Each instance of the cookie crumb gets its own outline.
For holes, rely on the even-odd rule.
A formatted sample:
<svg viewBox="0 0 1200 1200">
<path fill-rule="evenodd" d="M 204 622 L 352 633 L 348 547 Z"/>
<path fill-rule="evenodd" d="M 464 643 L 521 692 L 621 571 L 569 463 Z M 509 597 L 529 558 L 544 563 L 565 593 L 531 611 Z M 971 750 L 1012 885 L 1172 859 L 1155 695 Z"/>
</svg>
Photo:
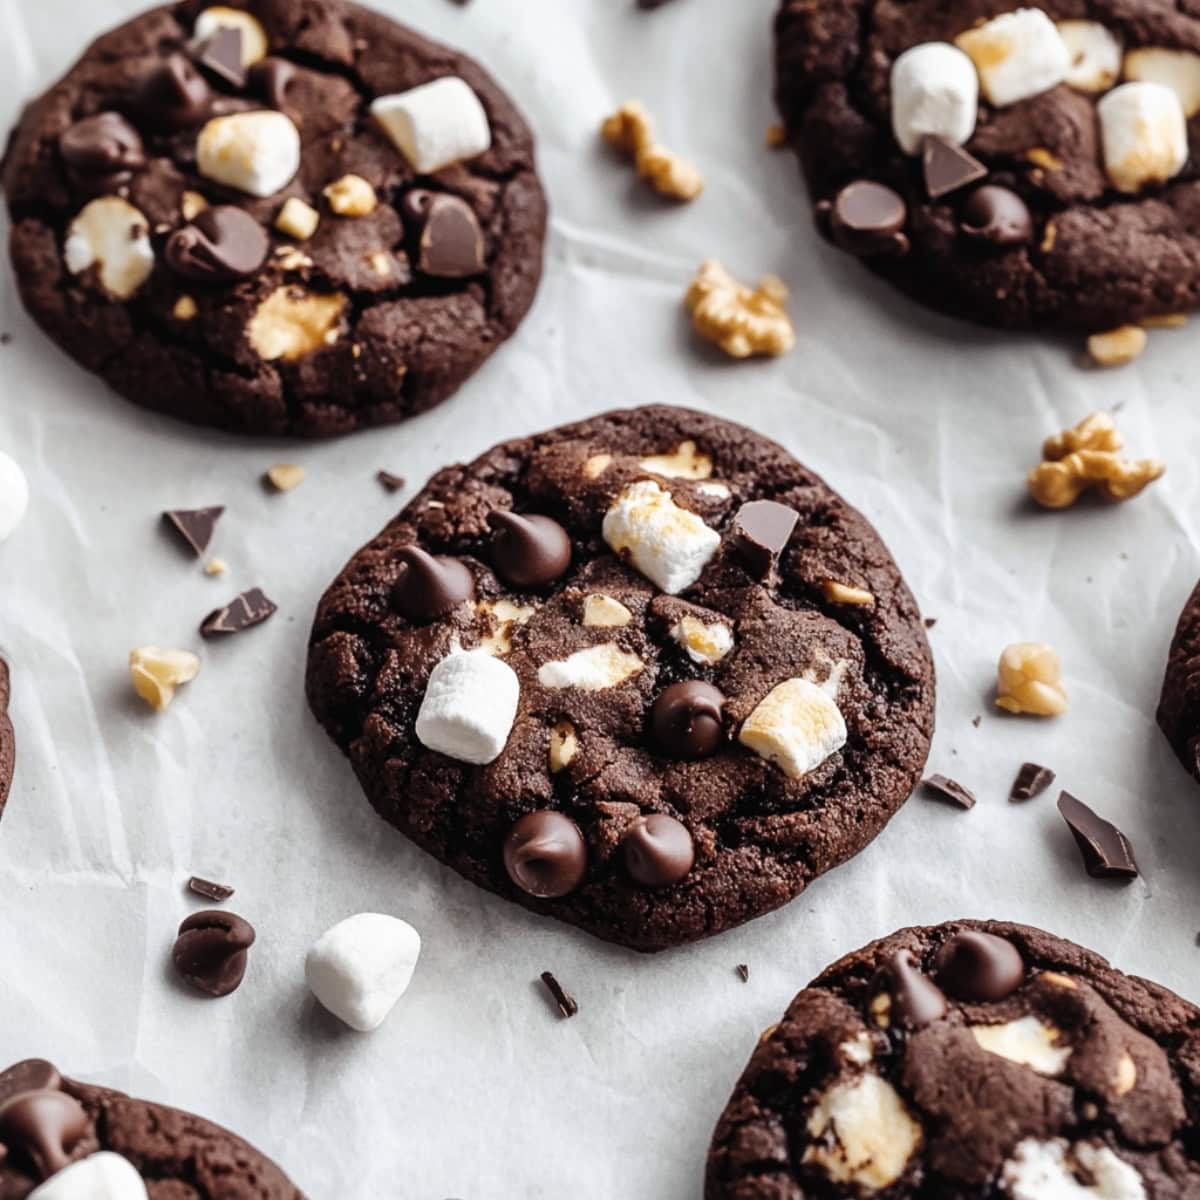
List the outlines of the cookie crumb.
<svg viewBox="0 0 1200 1200">
<path fill-rule="evenodd" d="M 541 974 L 541 979 L 562 1017 L 567 1020 L 578 1013 L 578 1003 L 572 995 L 566 991 L 551 972 L 546 971 Z"/>
</svg>

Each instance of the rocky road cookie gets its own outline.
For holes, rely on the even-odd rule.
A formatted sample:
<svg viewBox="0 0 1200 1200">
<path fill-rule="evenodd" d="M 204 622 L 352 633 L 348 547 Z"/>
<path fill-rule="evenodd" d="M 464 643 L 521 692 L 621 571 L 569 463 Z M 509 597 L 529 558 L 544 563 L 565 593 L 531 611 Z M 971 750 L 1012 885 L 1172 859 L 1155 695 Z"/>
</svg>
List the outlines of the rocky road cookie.
<svg viewBox="0 0 1200 1200">
<path fill-rule="evenodd" d="M 1200 781 L 1200 585 L 1189 598 L 1182 613 L 1170 648 L 1163 688 L 1157 715 L 1158 722 L 1185 768 Z"/>
<path fill-rule="evenodd" d="M 133 1099 L 118 1092 L 64 1079 L 48 1061 L 27 1059 L 0 1073 L 0 1196 L 5 1200 L 83 1200 L 91 1197 L 116 1200 L 304 1200 L 300 1192 L 270 1160 L 231 1133 L 203 1119 L 164 1106 Z"/>
<path fill-rule="evenodd" d="M 3 814 L 10 790 L 15 767 L 15 734 L 8 710 L 10 699 L 10 677 L 7 663 L 0 658 L 0 817 Z"/>
<path fill-rule="evenodd" d="M 327 436 L 401 419 L 447 398 L 515 329 L 531 304 L 541 273 L 546 204 L 535 170 L 532 135 L 509 99 L 477 64 L 365 8 L 338 0 L 245 0 L 231 7 L 189 0 L 150 11 L 99 39 L 65 78 L 28 109 L 13 137 L 2 175 L 12 219 L 11 252 L 23 300 L 37 321 L 66 351 L 132 401 L 190 421 L 246 433 Z"/>
<path fill-rule="evenodd" d="M 965 922 L 900 931 L 834 963 L 793 1000 L 780 1024 L 765 1033 L 717 1127 L 708 1161 L 705 1200 L 798 1200 L 802 1197 L 926 1197 L 941 1200 L 1182 1200 L 1200 1195 L 1200 1157 L 1193 1134 L 1200 1056 L 1200 1010 L 1156 984 L 1118 972 L 1098 955 L 1036 929 L 1011 924 Z"/>
<path fill-rule="evenodd" d="M 1189 157 L 1189 137 L 1200 136 L 1200 15 L 1179 0 L 1046 0 L 1032 8 L 986 0 L 886 2 L 882 0 L 783 0 L 776 21 L 777 103 L 809 183 L 819 223 L 831 240 L 922 302 L 952 314 L 995 325 L 1099 331 L 1200 306 L 1200 164 Z"/>
<path fill-rule="evenodd" d="M 650 407 L 611 414 L 496 447 L 470 465 L 446 468 L 347 567 L 320 604 L 312 636 L 307 689 L 314 712 L 350 758 L 372 803 L 385 818 L 466 878 L 519 903 L 639 950 L 654 951 L 719 932 L 779 906 L 869 843 L 908 796 L 925 762 L 933 724 L 934 671 L 918 609 L 885 547 L 863 517 L 776 444 L 737 425 L 683 409 Z"/>
</svg>

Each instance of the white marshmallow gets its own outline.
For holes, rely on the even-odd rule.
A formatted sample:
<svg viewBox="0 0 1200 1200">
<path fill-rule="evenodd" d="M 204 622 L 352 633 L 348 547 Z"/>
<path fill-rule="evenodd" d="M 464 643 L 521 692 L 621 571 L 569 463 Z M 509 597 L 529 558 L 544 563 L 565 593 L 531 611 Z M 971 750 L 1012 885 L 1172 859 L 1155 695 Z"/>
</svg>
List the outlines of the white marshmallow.
<svg viewBox="0 0 1200 1200">
<path fill-rule="evenodd" d="M 113 1152 L 101 1151 L 71 1164 L 53 1175 L 29 1194 L 28 1200 L 146 1200 L 148 1194 L 141 1175 L 127 1159 Z"/>
<path fill-rule="evenodd" d="M 608 689 L 639 673 L 645 665 L 637 655 L 624 650 L 614 643 L 605 643 L 577 651 L 565 659 L 545 663 L 539 668 L 538 679 L 543 686 L 551 689 L 572 688 L 592 692 Z"/>
<path fill-rule="evenodd" d="M 414 169 L 420 174 L 431 174 L 456 162 L 477 157 L 491 147 L 491 134 L 487 113 L 473 89 L 458 76 L 446 76 L 404 92 L 378 98 L 371 106 L 371 114 Z"/>
<path fill-rule="evenodd" d="M 739 734 L 739 741 L 757 754 L 780 767 L 790 779 L 802 778 L 845 745 L 848 735 L 843 715 L 832 697 L 823 689 L 808 679 L 792 678 L 776 686 L 757 706 L 743 724 Z"/>
<path fill-rule="evenodd" d="M 1054 87 L 1065 80 L 1071 65 L 1070 53 L 1054 22 L 1041 9 L 1024 8 L 1001 15 L 955 38 L 957 46 L 968 54 L 977 68 L 983 94 L 992 105 L 1003 107 L 1037 95 Z"/>
<path fill-rule="evenodd" d="M 1106 1147 L 1087 1142 L 1078 1142 L 1070 1147 L 1064 1138 L 1041 1142 L 1028 1137 L 1020 1142 L 1002 1170 L 1002 1183 L 1013 1200 L 1146 1200 L 1145 1187 L 1137 1170 Z M 1072 1168 L 1076 1164 L 1091 1182 L 1083 1183 Z"/>
<path fill-rule="evenodd" d="M 153 270 L 155 258 L 149 235 L 149 223 L 140 210 L 118 196 L 105 196 L 92 201 L 82 209 L 70 225 L 64 247 L 64 260 L 68 270 L 77 276 L 96 264 L 101 285 L 114 297 L 125 300 L 133 296 L 145 282 Z"/>
<path fill-rule="evenodd" d="M 415 725 L 416 735 L 423 745 L 457 760 L 478 765 L 490 763 L 503 751 L 516 716 L 520 693 L 518 677 L 508 664 L 484 651 L 455 650 L 435 666 L 431 672 Z"/>
<path fill-rule="evenodd" d="M 5 453 L 0 452 L 0 543 L 6 541 L 20 524 L 27 510 L 29 494 L 26 478 L 19 464 Z"/>
<path fill-rule="evenodd" d="M 1200 111 L 1200 55 L 1189 51 L 1150 47 L 1130 51 L 1124 58 L 1123 68 L 1125 80 L 1160 83 L 1172 89 L 1178 97 L 1186 117 L 1190 118 Z"/>
<path fill-rule="evenodd" d="M 932 42 L 914 46 L 899 56 L 892 68 L 890 80 L 893 131 L 902 149 L 909 155 L 920 155 L 926 135 L 941 136 L 956 146 L 969 141 L 975 129 L 978 104 L 978 79 L 974 64 L 964 52 L 947 43 Z"/>
<path fill-rule="evenodd" d="M 262 24 L 249 12 L 224 6 L 214 6 L 205 10 L 197 17 L 193 31 L 196 40 L 202 42 L 213 36 L 222 28 L 231 28 L 241 33 L 241 58 L 243 67 L 250 67 L 267 56 L 269 49 L 269 42 Z"/>
<path fill-rule="evenodd" d="M 1183 110 L 1176 92 L 1162 84 L 1150 82 L 1134 82 L 1121 85 L 1105 95 L 1097 105 L 1106 173 L 1119 191 L 1132 194 L 1149 184 L 1165 183 L 1183 169 L 1188 157 L 1187 128 Z"/>
<path fill-rule="evenodd" d="M 1068 50 L 1070 64 L 1065 81 L 1071 88 L 1088 93 L 1108 91 L 1121 75 L 1123 43 L 1110 29 L 1098 22 L 1080 19 L 1060 21 L 1056 27 Z"/>
<path fill-rule="evenodd" d="M 1007 1023 L 996 1025 L 971 1026 L 969 1030 L 979 1046 L 987 1052 L 1031 1068 L 1041 1074 L 1052 1077 L 1060 1074 L 1065 1067 L 1072 1053 L 1072 1045 L 1059 1043 L 1060 1033 L 1056 1028 L 1041 1021 L 1035 1016 L 1029 1015 Z"/>
<path fill-rule="evenodd" d="M 603 539 L 616 553 L 624 553 L 638 570 L 667 594 L 676 594 L 695 583 L 720 545 L 720 536 L 697 515 L 675 504 L 671 495 L 652 480 L 640 480 L 626 486 L 606 513 L 602 526 Z"/>
<path fill-rule="evenodd" d="M 289 184 L 299 169 L 301 158 L 301 142 L 299 133 L 291 118 L 278 111 L 257 110 L 217 117 L 207 122 L 197 140 L 197 168 L 205 177 L 260 198 L 270 197 Z"/>
<path fill-rule="evenodd" d="M 317 1000 L 328 1010 L 352 1028 L 361 1032 L 373 1031 L 383 1022 L 410 984 L 420 954 L 421 940 L 416 930 L 404 920 L 377 913 L 361 913 L 343 920 L 324 933 L 310 949 L 305 962 L 306 981 Z"/>
</svg>

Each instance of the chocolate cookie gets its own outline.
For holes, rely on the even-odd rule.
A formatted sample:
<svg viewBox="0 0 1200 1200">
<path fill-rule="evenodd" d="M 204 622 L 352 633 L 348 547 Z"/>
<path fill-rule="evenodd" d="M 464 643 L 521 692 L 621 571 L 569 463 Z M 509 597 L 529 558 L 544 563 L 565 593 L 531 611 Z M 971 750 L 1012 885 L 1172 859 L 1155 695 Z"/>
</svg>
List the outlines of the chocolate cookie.
<svg viewBox="0 0 1200 1200">
<path fill-rule="evenodd" d="M 7 663 L 0 657 L 0 815 L 2 817 L 11 787 L 15 766 L 15 734 L 8 710 L 10 699 L 10 678 Z"/>
<path fill-rule="evenodd" d="M 1200 781 L 1200 584 L 1189 598 L 1182 612 L 1170 649 L 1157 718 L 1159 724 L 1184 767 Z"/>
<path fill-rule="evenodd" d="M 0 1073 L 0 1199 L 23 1200 L 48 1178 L 72 1175 L 70 1186 L 63 1177 L 55 1196 L 147 1197 L 160 1200 L 303 1200 L 302 1194 L 273 1162 L 227 1130 L 190 1114 L 63 1078 L 50 1062 L 29 1059 Z"/>
<path fill-rule="evenodd" d="M 478 64 L 346 0 L 239 0 L 233 7 L 186 1 L 152 10 L 100 38 L 65 77 L 26 111 L 11 141 L 1 178 L 12 215 L 11 251 L 21 295 L 34 318 L 69 354 L 133 402 L 197 423 L 245 433 L 327 436 L 402 419 L 445 400 L 515 330 L 531 303 L 540 278 L 547 205 L 535 171 L 532 136 L 513 104 Z"/>
<path fill-rule="evenodd" d="M 808 179 L 819 225 L 830 239 L 915 298 L 933 308 L 992 325 L 1095 331 L 1200 307 L 1200 161 L 1189 157 L 1189 138 L 1200 138 L 1200 17 L 1189 4 L 1130 0 L 1042 0 L 1036 7 L 998 6 L 991 0 L 886 2 L 882 0 L 783 0 L 776 19 L 776 97 L 788 137 Z"/>
<path fill-rule="evenodd" d="M 306 687 L 315 714 L 350 758 L 373 805 L 391 823 L 465 877 L 509 899 L 638 950 L 653 951 L 713 934 L 782 905 L 870 842 L 912 791 L 927 755 L 933 723 L 934 670 L 917 607 L 887 551 L 865 519 L 778 445 L 737 425 L 684 409 L 649 407 L 615 413 L 498 446 L 471 464 L 445 469 L 350 563 L 320 604 L 312 636 Z"/>
<path fill-rule="evenodd" d="M 1094 1198 L 1098 1200 L 1182 1200 L 1200 1195 L 1200 1153 L 1193 1133 L 1200 1078 L 1200 1010 L 1158 985 L 1117 971 L 1098 955 L 1036 929 L 1010 924 L 966 921 L 900 931 L 838 961 L 795 998 L 779 1024 L 765 1033 L 717 1126 L 708 1161 L 705 1200 L 798 1200 L 802 1197 L 926 1197 L 947 1200 Z"/>
</svg>

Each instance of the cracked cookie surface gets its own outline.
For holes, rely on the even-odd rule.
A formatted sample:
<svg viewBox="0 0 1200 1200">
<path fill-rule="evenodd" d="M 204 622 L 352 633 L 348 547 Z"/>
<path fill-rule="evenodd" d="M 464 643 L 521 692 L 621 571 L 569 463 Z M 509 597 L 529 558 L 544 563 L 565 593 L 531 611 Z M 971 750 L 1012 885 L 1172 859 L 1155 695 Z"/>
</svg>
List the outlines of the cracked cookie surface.
<svg viewBox="0 0 1200 1200">
<path fill-rule="evenodd" d="M 1180 617 L 1170 650 L 1157 717 L 1159 724 L 1184 767 L 1200 782 L 1200 585 L 1189 598 Z"/>
</svg>

